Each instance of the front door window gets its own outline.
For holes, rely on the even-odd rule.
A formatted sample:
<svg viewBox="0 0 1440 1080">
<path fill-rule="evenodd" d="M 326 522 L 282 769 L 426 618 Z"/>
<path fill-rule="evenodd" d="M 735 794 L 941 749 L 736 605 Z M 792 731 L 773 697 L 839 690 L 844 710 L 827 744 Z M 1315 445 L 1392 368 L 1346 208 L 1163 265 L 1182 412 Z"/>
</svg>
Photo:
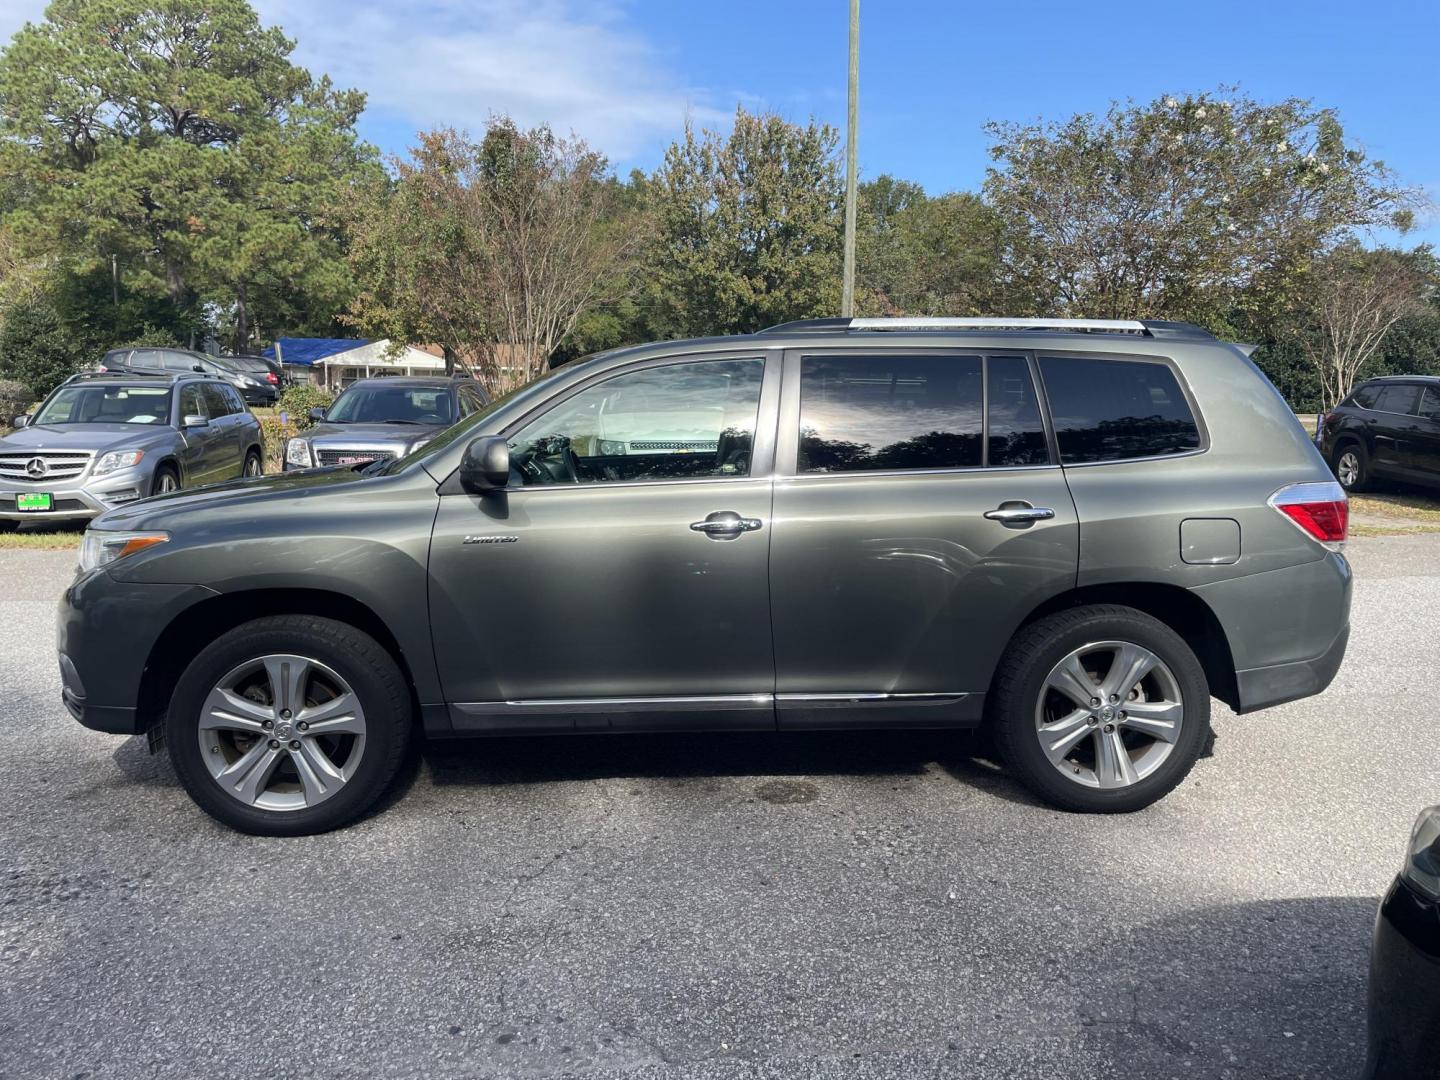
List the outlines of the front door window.
<svg viewBox="0 0 1440 1080">
<path fill-rule="evenodd" d="M 743 477 L 749 475 L 765 360 L 755 359 L 691 361 L 647 368 L 612 378 L 578 393 L 525 426 L 510 441 L 512 464 L 526 486 Z"/>
</svg>

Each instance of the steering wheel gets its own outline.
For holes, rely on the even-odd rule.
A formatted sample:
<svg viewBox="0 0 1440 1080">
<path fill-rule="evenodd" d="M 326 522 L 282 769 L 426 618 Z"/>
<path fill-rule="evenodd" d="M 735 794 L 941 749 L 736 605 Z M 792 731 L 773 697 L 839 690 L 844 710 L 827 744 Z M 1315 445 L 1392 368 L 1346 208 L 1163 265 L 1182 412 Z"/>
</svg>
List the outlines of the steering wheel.
<svg viewBox="0 0 1440 1080">
<path fill-rule="evenodd" d="M 561 457 L 569 482 L 579 484 L 579 480 L 576 456 L 567 440 L 560 453 Z"/>
</svg>

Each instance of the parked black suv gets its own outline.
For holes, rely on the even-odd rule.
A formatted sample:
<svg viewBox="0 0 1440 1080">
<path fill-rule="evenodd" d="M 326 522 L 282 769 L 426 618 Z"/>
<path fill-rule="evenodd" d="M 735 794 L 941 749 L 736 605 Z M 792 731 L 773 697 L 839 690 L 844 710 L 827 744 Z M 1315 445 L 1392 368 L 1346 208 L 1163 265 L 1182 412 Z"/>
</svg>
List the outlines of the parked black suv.
<svg viewBox="0 0 1440 1080">
<path fill-rule="evenodd" d="M 1322 416 L 1317 425 L 1316 443 L 1340 482 L 1348 491 L 1362 491 L 1372 479 L 1392 479 L 1440 487 L 1440 377 L 1401 376 L 1372 379 L 1358 387 L 1339 405 Z"/>
<path fill-rule="evenodd" d="M 228 382 L 238 390 L 247 405 L 272 406 L 278 400 L 279 382 L 270 380 L 268 368 L 263 372 L 251 371 L 236 358 L 218 357 L 185 349 L 162 347 L 115 348 L 106 353 L 99 366 L 100 371 L 114 371 L 144 375 L 159 372 L 198 372 L 217 376 Z"/>
</svg>

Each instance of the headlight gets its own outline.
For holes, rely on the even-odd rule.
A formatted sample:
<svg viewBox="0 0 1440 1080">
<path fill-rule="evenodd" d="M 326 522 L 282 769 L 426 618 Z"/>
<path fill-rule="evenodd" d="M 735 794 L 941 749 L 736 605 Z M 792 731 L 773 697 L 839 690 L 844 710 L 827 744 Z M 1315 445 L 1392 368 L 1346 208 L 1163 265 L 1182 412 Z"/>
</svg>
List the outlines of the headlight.
<svg viewBox="0 0 1440 1080">
<path fill-rule="evenodd" d="M 1423 810 L 1416 822 L 1411 835 L 1406 861 L 1402 876 L 1408 884 L 1429 898 L 1440 900 L 1440 804 Z"/>
<path fill-rule="evenodd" d="M 310 448 L 308 440 L 301 438 L 293 438 L 287 441 L 285 459 L 288 464 L 304 467 L 310 467 L 312 463 Z"/>
<path fill-rule="evenodd" d="M 80 570 L 84 572 L 106 565 L 127 556 L 168 541 L 169 535 L 163 532 L 116 532 L 87 530 L 83 538 L 80 557 Z"/>
<path fill-rule="evenodd" d="M 96 463 L 92 475 L 101 475 L 122 469 L 129 468 L 139 463 L 145 454 L 142 450 L 133 450 L 129 451 L 114 451 L 103 454 Z"/>
</svg>

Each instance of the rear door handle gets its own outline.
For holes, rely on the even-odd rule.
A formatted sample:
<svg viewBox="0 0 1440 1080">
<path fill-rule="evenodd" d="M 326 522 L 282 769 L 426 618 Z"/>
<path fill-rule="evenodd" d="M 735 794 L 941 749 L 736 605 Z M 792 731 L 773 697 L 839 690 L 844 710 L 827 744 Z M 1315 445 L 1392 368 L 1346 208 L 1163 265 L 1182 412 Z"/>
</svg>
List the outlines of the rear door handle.
<svg viewBox="0 0 1440 1080">
<path fill-rule="evenodd" d="M 999 508 L 983 513 L 985 518 L 1009 525 L 1021 525 L 1055 518 L 1055 512 L 1052 508 L 1035 507 L 1023 502 L 1005 503 Z"/>
<path fill-rule="evenodd" d="M 757 518 L 746 518 L 733 511 L 717 511 L 710 514 L 703 520 L 689 524 L 690 530 L 702 533 L 713 539 L 733 539 L 742 533 L 759 530 L 762 526 L 762 521 Z"/>
</svg>

